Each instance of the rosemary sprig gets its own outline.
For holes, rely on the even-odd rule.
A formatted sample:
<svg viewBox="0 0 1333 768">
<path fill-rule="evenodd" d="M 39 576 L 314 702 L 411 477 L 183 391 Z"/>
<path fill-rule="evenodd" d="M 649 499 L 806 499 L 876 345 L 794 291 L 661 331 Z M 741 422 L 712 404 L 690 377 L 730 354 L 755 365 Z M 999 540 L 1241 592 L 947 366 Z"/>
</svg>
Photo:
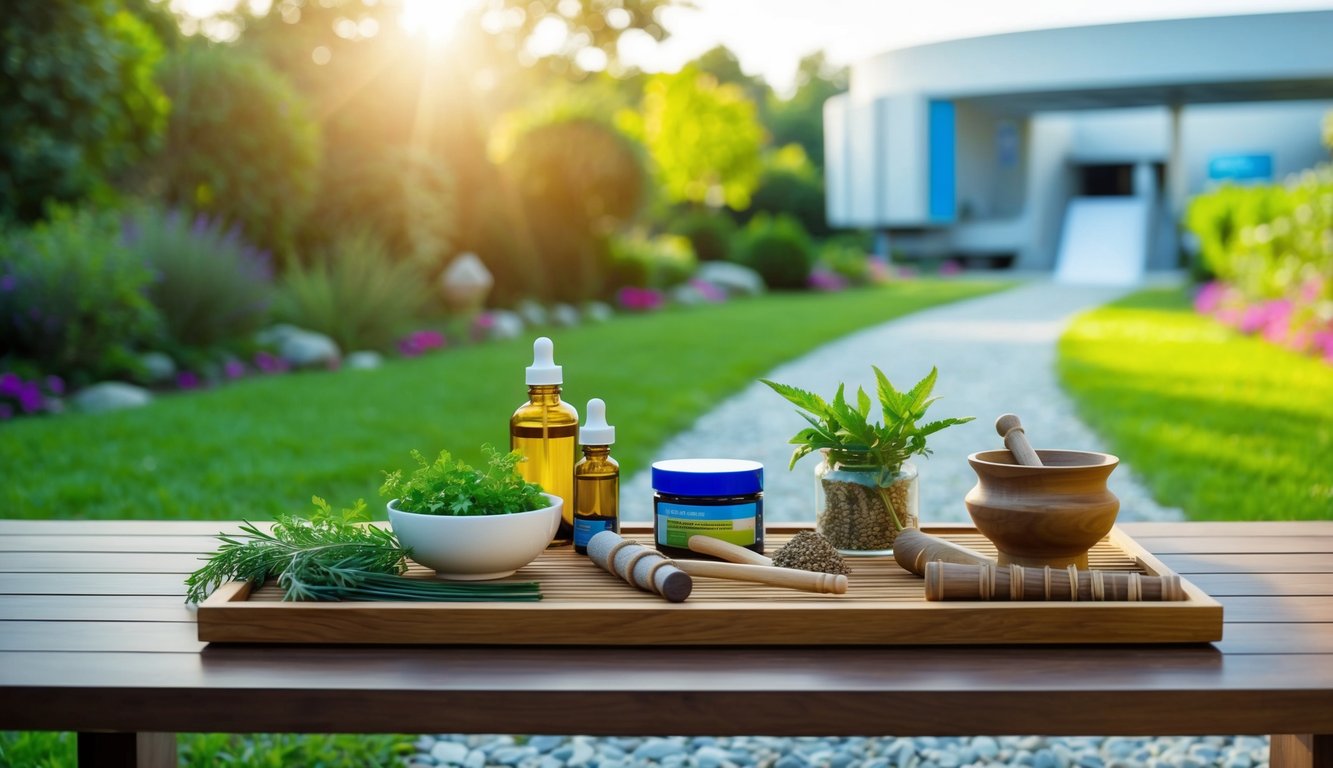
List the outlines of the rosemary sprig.
<svg viewBox="0 0 1333 768">
<path fill-rule="evenodd" d="M 315 513 L 308 519 L 292 515 L 280 515 L 269 533 L 247 522 L 241 527 L 247 538 L 218 535 L 223 544 L 207 560 L 206 564 L 187 578 L 187 602 L 200 602 L 218 586 L 229 580 L 244 580 L 256 585 L 276 576 L 287 600 L 511 601 L 541 599 L 536 583 L 479 584 L 442 582 L 402 577 L 411 551 L 401 546 L 393 532 L 371 525 L 362 500 L 353 507 L 336 514 L 324 500 L 314 496 Z"/>
</svg>

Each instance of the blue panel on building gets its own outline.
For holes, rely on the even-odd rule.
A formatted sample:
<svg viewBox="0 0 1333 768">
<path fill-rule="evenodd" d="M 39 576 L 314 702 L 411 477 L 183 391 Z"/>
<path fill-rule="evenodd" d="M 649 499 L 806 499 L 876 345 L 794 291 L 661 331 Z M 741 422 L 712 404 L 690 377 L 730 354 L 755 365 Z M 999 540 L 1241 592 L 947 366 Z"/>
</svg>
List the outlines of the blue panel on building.
<svg viewBox="0 0 1333 768">
<path fill-rule="evenodd" d="M 947 101 L 930 101 L 928 114 L 929 160 L 929 216 L 932 221 L 953 221 L 956 216 L 956 137 L 954 103 Z"/>
<path fill-rule="evenodd" d="M 1208 169 L 1208 179 L 1213 180 L 1264 181 L 1272 180 L 1273 175 L 1273 160 L 1271 154 L 1234 154 L 1232 155 L 1218 155 L 1210 158 Z"/>
</svg>

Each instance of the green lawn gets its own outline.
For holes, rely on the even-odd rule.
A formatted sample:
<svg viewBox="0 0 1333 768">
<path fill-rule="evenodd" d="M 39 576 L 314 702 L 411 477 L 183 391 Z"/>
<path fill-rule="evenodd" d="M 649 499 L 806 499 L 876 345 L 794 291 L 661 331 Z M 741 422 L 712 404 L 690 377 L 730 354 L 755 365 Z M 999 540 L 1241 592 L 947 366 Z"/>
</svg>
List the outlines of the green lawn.
<svg viewBox="0 0 1333 768">
<path fill-rule="evenodd" d="M 1106 439 L 1110 449 L 1136 467 L 1160 502 L 1181 507 L 1191 519 L 1325 519 L 1333 517 L 1333 367 L 1236 332 L 1191 310 L 1188 294 L 1179 290 L 1144 291 L 1078 317 L 1060 341 L 1059 373 L 1086 421 Z"/>
<path fill-rule="evenodd" d="M 115 413 L 26 420 L 0 427 L 0 463 L 8 480 L 0 491 L 0 507 L 8 518 L 265 518 L 278 511 L 306 511 L 312 493 L 342 505 L 364 496 L 373 507 L 382 470 L 408 466 L 412 447 L 431 453 L 443 448 L 474 461 L 483 442 L 507 448 L 507 418 L 526 398 L 522 369 L 531 362 L 531 338 L 451 350 L 411 360 L 395 361 L 375 371 L 348 371 L 253 379 L 207 392 L 163 397 L 147 408 Z M 776 365 L 849 332 L 930 306 L 1004 288 L 1000 283 L 922 280 L 835 294 L 779 294 L 753 300 L 619 318 L 603 325 L 551 330 L 558 362 L 565 367 L 565 397 L 581 409 L 589 397 L 603 397 L 619 434 L 615 452 L 626 476 L 649 463 L 659 445 L 711 406 Z"/>
</svg>

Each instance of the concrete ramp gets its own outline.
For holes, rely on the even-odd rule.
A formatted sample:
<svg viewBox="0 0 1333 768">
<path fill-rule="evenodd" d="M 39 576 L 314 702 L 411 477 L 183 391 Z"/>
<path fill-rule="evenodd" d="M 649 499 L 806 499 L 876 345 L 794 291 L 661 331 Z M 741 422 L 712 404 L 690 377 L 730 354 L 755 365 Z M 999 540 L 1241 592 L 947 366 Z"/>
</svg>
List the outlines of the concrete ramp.
<svg viewBox="0 0 1333 768">
<path fill-rule="evenodd" d="M 1147 264 L 1151 205 L 1147 199 L 1126 197 L 1084 197 L 1072 199 L 1069 204 L 1061 237 L 1055 272 L 1055 280 L 1062 283 L 1100 285 L 1133 285 L 1142 281 Z"/>
</svg>

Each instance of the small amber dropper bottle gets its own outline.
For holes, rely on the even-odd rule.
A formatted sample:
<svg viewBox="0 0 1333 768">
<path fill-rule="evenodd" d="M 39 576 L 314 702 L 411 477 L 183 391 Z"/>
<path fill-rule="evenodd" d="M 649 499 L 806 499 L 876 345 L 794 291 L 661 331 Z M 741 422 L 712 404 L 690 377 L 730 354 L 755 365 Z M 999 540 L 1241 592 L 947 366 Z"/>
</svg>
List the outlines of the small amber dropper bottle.
<svg viewBox="0 0 1333 768">
<path fill-rule="evenodd" d="M 515 411 L 510 420 L 510 449 L 519 451 L 526 459 L 518 464 L 518 470 L 525 480 L 539 484 L 545 492 L 560 497 L 563 502 L 562 518 L 552 546 L 570 544 L 573 530 L 575 441 L 579 424 L 577 411 L 573 406 L 561 400 L 562 368 L 553 362 L 553 343 L 548 337 L 540 337 L 534 341 L 534 363 L 525 370 L 529 401 Z"/>
<path fill-rule="evenodd" d="M 587 402 L 587 421 L 578 434 L 584 456 L 574 468 L 575 496 L 574 527 L 574 548 L 577 553 L 586 554 L 588 541 L 597 533 L 607 529 L 619 533 L 618 501 L 619 497 L 619 465 L 610 455 L 610 446 L 615 442 L 615 429 L 606 422 L 604 401 L 595 397 Z"/>
</svg>

